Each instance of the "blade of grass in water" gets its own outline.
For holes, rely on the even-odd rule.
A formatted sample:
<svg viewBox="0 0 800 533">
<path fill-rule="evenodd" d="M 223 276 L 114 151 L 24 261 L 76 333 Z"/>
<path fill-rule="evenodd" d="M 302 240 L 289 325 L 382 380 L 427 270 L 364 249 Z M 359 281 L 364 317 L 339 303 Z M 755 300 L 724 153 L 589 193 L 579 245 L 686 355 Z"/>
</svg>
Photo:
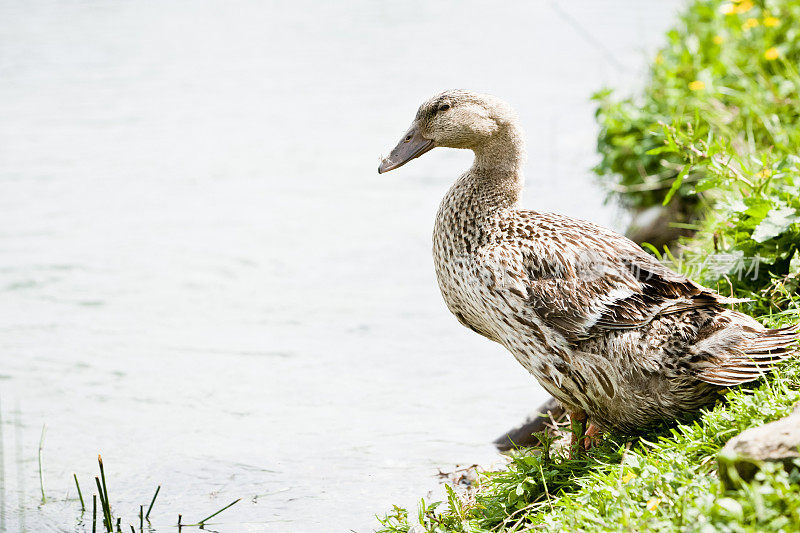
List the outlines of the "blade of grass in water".
<svg viewBox="0 0 800 533">
<path fill-rule="evenodd" d="M 99 494 L 100 501 L 103 512 L 103 521 L 107 532 L 112 532 L 112 522 L 109 508 L 103 494 L 100 478 L 96 476 L 95 479 Z"/>
<path fill-rule="evenodd" d="M 105 511 L 107 515 L 109 531 L 113 531 L 114 524 L 110 506 L 110 499 L 108 493 L 106 480 L 103 461 L 102 456 L 98 454 L 98 461 L 101 475 L 103 496 L 102 500 L 100 500 L 104 502 Z M 119 520 L 117 524 L 117 529 L 120 530 Z"/>
<path fill-rule="evenodd" d="M 229 508 L 240 501 L 242 499 L 240 498 L 220 509 L 214 513 L 203 519 L 199 521 L 196 525 L 204 525 L 206 521 L 219 514 L 225 510 Z"/>
<path fill-rule="evenodd" d="M 158 494 L 160 490 L 161 486 L 159 485 L 156 490 L 150 504 L 147 512 L 145 515 L 145 519 L 149 520 L 149 516 L 155 502 Z"/>
<path fill-rule="evenodd" d="M 92 516 L 93 514 L 92 523 L 92 533 L 96 533 L 96 529 L 97 507 L 97 498 L 96 494 L 93 494 L 93 507 Z"/>
<path fill-rule="evenodd" d="M 104 467 L 101 455 L 98 455 L 98 460 L 101 476 L 102 483 L 103 497 L 110 510 L 110 501 L 108 495 L 106 480 L 104 471 Z"/>
<path fill-rule="evenodd" d="M 81 505 L 81 510 L 85 512 L 85 506 L 84 501 L 81 490 L 78 480 L 77 475 L 74 473 L 73 475 L 75 482 L 79 498 Z"/>
<path fill-rule="evenodd" d="M 46 431 L 46 425 L 43 424 L 42 429 L 38 451 L 38 457 L 39 475 L 40 485 L 42 500 L 42 504 L 46 503 L 43 475 L 42 461 L 43 451 L 43 447 Z"/>
</svg>

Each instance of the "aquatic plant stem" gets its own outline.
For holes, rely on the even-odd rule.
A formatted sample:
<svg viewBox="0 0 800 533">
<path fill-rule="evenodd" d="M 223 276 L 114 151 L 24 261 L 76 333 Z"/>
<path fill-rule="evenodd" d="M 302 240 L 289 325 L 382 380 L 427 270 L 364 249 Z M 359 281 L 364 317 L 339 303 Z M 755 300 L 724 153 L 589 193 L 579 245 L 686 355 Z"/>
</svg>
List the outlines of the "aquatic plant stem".
<svg viewBox="0 0 800 533">
<path fill-rule="evenodd" d="M 42 504 L 46 504 L 46 499 L 44 486 L 43 471 L 42 465 L 43 447 L 46 431 L 46 425 L 43 424 L 42 429 L 39 445 L 38 452 L 38 459 L 39 475 L 41 494 L 42 498 L 41 500 Z"/>
<path fill-rule="evenodd" d="M 85 512 L 85 506 L 84 501 L 81 490 L 78 480 L 77 475 L 74 473 L 73 475 L 77 490 L 79 498 L 81 505 L 81 510 Z"/>
<path fill-rule="evenodd" d="M 98 461 L 101 475 L 103 494 L 104 499 L 110 510 L 110 503 L 107 489 L 106 480 L 104 472 L 104 467 L 101 455 L 98 455 Z"/>
<path fill-rule="evenodd" d="M 239 502 L 242 498 L 239 498 L 205 518 L 192 525 L 197 525 L 201 526 L 205 524 L 208 520 L 234 505 Z"/>
<path fill-rule="evenodd" d="M 112 525 L 112 521 L 109 507 L 105 499 L 103 491 L 100 480 L 100 478 L 96 476 L 95 479 L 99 494 L 100 501 L 103 512 L 103 519 L 105 528 L 108 533 L 113 531 Z"/>
<path fill-rule="evenodd" d="M 148 509 L 147 513 L 145 515 L 145 520 L 146 518 L 149 522 L 149 516 L 155 502 L 158 494 L 160 490 L 161 486 L 159 485 L 156 490 L 149 506 Z"/>
</svg>

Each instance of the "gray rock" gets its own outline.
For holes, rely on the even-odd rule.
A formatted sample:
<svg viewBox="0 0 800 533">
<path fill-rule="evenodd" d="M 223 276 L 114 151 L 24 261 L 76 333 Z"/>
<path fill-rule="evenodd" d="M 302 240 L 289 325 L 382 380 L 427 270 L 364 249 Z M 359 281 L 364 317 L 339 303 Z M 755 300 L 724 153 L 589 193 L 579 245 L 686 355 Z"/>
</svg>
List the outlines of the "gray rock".
<svg viewBox="0 0 800 533">
<path fill-rule="evenodd" d="M 740 477 L 743 481 L 750 481 L 762 465 L 766 462 L 781 462 L 787 470 L 797 468 L 797 461 L 800 457 L 800 404 L 798 404 L 791 415 L 777 421 L 769 423 L 759 427 L 748 429 L 730 440 L 721 451 L 718 456 L 719 472 L 721 480 L 728 487 L 734 486 Z"/>
</svg>

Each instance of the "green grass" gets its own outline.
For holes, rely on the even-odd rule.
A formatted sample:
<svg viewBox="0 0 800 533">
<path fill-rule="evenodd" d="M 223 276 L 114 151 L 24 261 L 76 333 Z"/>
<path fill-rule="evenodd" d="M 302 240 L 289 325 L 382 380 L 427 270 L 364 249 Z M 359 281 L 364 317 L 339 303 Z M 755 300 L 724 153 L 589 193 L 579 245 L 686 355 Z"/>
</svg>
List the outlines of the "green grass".
<svg viewBox="0 0 800 533">
<path fill-rule="evenodd" d="M 652 64 L 649 83 L 639 96 L 617 100 L 608 89 L 597 94 L 601 162 L 595 170 L 611 197 L 634 209 L 675 202 L 674 217 L 699 231 L 674 247 L 678 252 L 645 247 L 688 276 L 727 295 L 750 299 L 736 308 L 760 318 L 765 325 L 775 327 L 800 321 L 800 75 L 796 69 L 800 59 L 800 0 L 735 1 L 696 0 L 688 6 Z M 506 470 L 481 474 L 475 491 L 461 496 L 447 486 L 447 502 L 421 501 L 416 513 L 397 507 L 381 519 L 381 533 L 410 532 L 416 523 L 428 532 L 545 531 L 681 531 L 724 532 L 800 531 L 800 473 L 767 464 L 751 482 L 726 488 L 719 480 L 717 454 L 726 442 L 741 431 L 786 416 L 800 399 L 800 360 L 795 358 L 758 383 L 730 390 L 713 409 L 634 438 L 607 435 L 604 443 L 579 460 L 565 458 L 564 452 L 550 447 L 515 451 Z"/>
<path fill-rule="evenodd" d="M 677 154 L 664 154 L 652 151 L 664 144 L 659 124 L 695 122 L 696 132 L 703 139 L 710 131 L 715 137 L 729 139 L 737 153 L 754 153 L 768 148 L 786 154 L 794 154 L 800 141 L 800 87 L 797 68 L 800 57 L 800 43 L 796 21 L 800 19 L 800 0 L 737 1 L 695 0 L 680 17 L 677 26 L 666 34 L 667 45 L 652 60 L 649 81 L 641 94 L 620 99 L 608 88 L 594 95 L 598 103 L 597 120 L 601 129 L 597 148 L 602 160 L 594 170 L 612 197 L 629 207 L 640 208 L 660 204 L 671 191 L 683 211 L 694 212 L 715 198 L 714 190 L 696 188 L 694 184 L 703 177 L 702 169 L 693 169 L 673 188 L 677 176 L 684 167 L 684 159 Z"/>
<path fill-rule="evenodd" d="M 482 473 L 476 495 L 459 498 L 448 486 L 449 502 L 433 503 L 423 501 L 412 520 L 406 510 L 397 508 L 381 519 L 381 533 L 409 532 L 412 524 L 419 523 L 429 532 L 525 531 L 532 528 L 550 531 L 795 531 L 800 530 L 800 472 L 788 473 L 780 466 L 767 466 L 750 482 L 727 490 L 719 480 L 716 456 L 728 439 L 744 430 L 786 416 L 800 399 L 800 363 L 796 360 L 783 365 L 779 371 L 754 387 L 740 387 L 730 391 L 713 410 L 703 412 L 696 420 L 661 428 L 641 437 L 626 439 L 609 435 L 603 443 L 582 459 L 568 459 L 563 451 L 518 450 L 511 455 L 512 461 L 506 471 Z"/>
</svg>

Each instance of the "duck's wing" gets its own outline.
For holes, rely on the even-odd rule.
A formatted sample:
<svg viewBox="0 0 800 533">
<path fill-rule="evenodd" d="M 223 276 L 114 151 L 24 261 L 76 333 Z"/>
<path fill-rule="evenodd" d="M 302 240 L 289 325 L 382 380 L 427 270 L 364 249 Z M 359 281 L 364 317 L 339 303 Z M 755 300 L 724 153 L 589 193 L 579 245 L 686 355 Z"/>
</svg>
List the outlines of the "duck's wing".
<svg viewBox="0 0 800 533">
<path fill-rule="evenodd" d="M 714 306 L 731 301 L 665 267 L 630 240 L 610 230 L 591 223 L 557 215 L 518 211 L 513 221 L 507 222 L 503 239 L 481 250 L 479 261 L 485 273 L 487 285 L 506 299 L 512 298 L 517 301 L 512 307 L 521 313 L 532 312 L 545 325 L 561 333 L 568 342 L 575 342 L 600 334 L 604 331 L 637 328 L 649 323 L 656 316 L 692 308 Z"/>
</svg>

